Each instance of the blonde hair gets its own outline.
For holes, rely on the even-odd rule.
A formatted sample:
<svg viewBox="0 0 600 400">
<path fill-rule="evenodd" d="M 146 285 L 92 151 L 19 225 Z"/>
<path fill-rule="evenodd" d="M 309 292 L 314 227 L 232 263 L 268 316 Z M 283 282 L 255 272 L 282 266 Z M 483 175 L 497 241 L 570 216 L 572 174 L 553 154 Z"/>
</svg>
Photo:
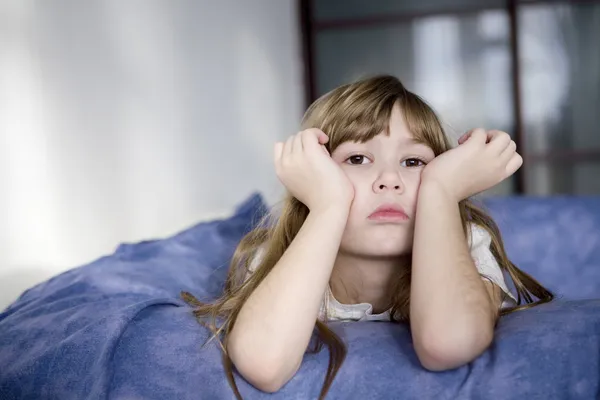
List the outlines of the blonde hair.
<svg viewBox="0 0 600 400">
<path fill-rule="evenodd" d="M 430 146 L 436 156 L 450 149 L 450 143 L 434 111 L 417 95 L 407 90 L 397 78 L 385 75 L 368 78 L 336 88 L 315 101 L 308 109 L 302 122 L 302 129 L 318 128 L 329 136 L 328 149 L 332 153 L 340 144 L 350 140 L 364 142 L 387 130 L 393 106 L 399 104 L 409 129 L 417 140 Z M 194 308 L 194 314 L 201 323 L 210 329 L 221 345 L 224 365 L 229 382 L 239 400 L 241 397 L 232 373 L 232 364 L 220 337 L 231 332 L 241 308 L 251 294 L 271 271 L 291 243 L 303 224 L 309 212 L 305 205 L 288 194 L 278 217 L 273 214 L 266 216 L 261 223 L 241 240 L 233 256 L 222 296 L 210 304 L 199 301 L 189 293 L 182 291 L 182 298 Z M 517 306 L 499 312 L 503 315 L 553 300 L 553 294 L 528 274 L 520 270 L 508 259 L 498 227 L 488 214 L 469 200 L 460 201 L 460 213 L 465 234 L 470 236 L 469 227 L 471 222 L 485 229 L 492 237 L 490 249 L 501 269 L 509 275 L 517 292 Z M 316 320 L 317 340 L 314 347 L 307 351 L 319 352 L 323 344 L 328 347 L 330 355 L 329 364 L 320 395 L 321 399 L 325 397 L 347 353 L 345 344 L 324 322 Z M 394 283 L 394 297 L 391 301 L 391 314 L 393 322 L 408 322 L 411 278 L 410 265 L 400 270 Z M 248 276 L 250 263 L 260 247 L 264 251 L 253 273 Z M 216 319 L 222 319 L 222 324 L 217 328 Z"/>
</svg>

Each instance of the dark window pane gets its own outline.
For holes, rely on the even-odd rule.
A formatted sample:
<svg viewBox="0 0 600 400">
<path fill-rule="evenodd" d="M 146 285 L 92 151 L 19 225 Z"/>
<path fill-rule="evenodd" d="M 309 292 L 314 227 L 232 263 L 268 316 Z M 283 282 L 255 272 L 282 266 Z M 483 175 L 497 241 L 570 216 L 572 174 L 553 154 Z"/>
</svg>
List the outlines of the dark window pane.
<svg viewBox="0 0 600 400">
<path fill-rule="evenodd" d="M 573 163 L 572 160 L 556 161 L 540 162 L 529 164 L 526 170 L 526 176 L 527 194 L 541 196 L 559 194 L 586 195 L 600 195 L 600 162 L 596 163 L 587 162 L 585 163 Z"/>
<path fill-rule="evenodd" d="M 526 135 L 525 143 L 528 153 L 543 153 L 565 149 L 600 149 L 600 55 L 600 3 L 591 4 L 540 4 L 524 5 L 519 8 L 519 36 L 524 127 Z"/>
<path fill-rule="evenodd" d="M 424 0 L 416 1 L 394 0 L 378 0 L 374 1 L 362 0 L 315 0 L 315 16 L 318 21 L 325 20 L 336 20 L 377 17 L 393 14 L 404 14 L 427 13 L 443 11 L 463 10 L 472 8 L 476 9 L 489 8 L 503 8 L 507 6 L 505 0 Z"/>
</svg>

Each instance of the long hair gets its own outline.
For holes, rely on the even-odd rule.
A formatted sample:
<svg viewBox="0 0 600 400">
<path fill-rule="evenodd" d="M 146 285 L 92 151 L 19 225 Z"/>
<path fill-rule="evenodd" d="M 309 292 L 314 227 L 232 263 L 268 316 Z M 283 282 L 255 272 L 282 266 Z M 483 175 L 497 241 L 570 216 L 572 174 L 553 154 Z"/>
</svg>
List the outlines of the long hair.
<svg viewBox="0 0 600 400">
<path fill-rule="evenodd" d="M 330 136 L 326 147 L 331 154 L 338 145 L 347 141 L 365 142 L 387 130 L 393 107 L 399 104 L 409 129 L 415 139 L 429 146 L 436 156 L 450 149 L 450 143 L 435 112 L 420 97 L 406 89 L 398 79 L 392 76 L 384 75 L 365 79 L 336 88 L 315 101 L 308 109 L 302 121 L 302 129 L 318 128 Z M 233 376 L 231 361 L 221 339 L 229 334 L 242 307 L 251 294 L 271 271 L 295 237 L 310 212 L 305 205 L 288 194 L 283 201 L 279 215 L 270 214 L 241 240 L 233 256 L 222 296 L 211 303 L 201 302 L 189 293 L 183 291 L 182 298 L 193 307 L 196 318 L 213 332 L 212 338 L 219 340 L 223 354 L 224 367 L 230 384 L 238 399 L 242 399 Z M 551 301 L 554 295 L 532 277 L 519 269 L 508 259 L 498 227 L 491 217 L 467 198 L 459 203 L 464 234 L 470 236 L 470 223 L 475 224 L 485 229 L 492 237 L 490 249 L 501 269 L 509 275 L 517 292 L 517 306 L 500 311 L 502 315 Z M 321 400 L 325 397 L 347 353 L 345 344 L 324 322 L 316 320 L 316 341 L 307 351 L 319 351 L 323 345 L 327 346 L 330 354 L 329 364 L 320 395 Z M 391 310 L 392 322 L 408 322 L 411 278 L 410 268 L 402 268 L 395 278 Z M 258 264 L 249 275 L 250 264 L 260 247 L 261 256 Z M 219 327 L 216 323 L 218 319 L 222 321 Z"/>
</svg>

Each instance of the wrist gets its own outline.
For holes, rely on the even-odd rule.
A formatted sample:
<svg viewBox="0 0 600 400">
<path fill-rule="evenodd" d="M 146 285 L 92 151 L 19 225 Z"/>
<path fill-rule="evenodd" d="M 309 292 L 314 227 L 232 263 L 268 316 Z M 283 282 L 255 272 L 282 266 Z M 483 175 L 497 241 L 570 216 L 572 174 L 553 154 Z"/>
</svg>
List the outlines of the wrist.
<svg viewBox="0 0 600 400">
<path fill-rule="evenodd" d="M 459 203 L 461 199 L 454 193 L 448 185 L 442 182 L 436 178 L 432 176 L 428 175 L 429 176 L 422 176 L 421 183 L 419 189 L 419 199 L 422 196 L 428 197 L 433 196 L 442 198 L 448 201 Z"/>
<path fill-rule="evenodd" d="M 309 215 L 310 216 L 320 219 L 324 219 L 334 223 L 337 221 L 342 222 L 345 224 L 349 215 L 350 205 L 342 204 L 333 204 L 325 207 L 317 208 L 310 210 Z"/>
</svg>

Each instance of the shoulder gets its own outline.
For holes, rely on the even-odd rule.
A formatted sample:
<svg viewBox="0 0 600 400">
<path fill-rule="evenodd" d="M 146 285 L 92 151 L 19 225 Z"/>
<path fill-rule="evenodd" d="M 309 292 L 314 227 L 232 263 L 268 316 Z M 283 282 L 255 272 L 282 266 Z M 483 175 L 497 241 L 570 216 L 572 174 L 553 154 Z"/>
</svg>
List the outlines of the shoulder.
<svg viewBox="0 0 600 400">
<path fill-rule="evenodd" d="M 474 223 L 470 223 L 469 230 L 470 234 L 468 240 L 469 249 L 472 257 L 479 270 L 497 267 L 497 263 L 490 249 L 492 238 L 489 232 L 484 228 Z"/>
<path fill-rule="evenodd" d="M 251 257 L 250 262 L 246 265 L 248 265 L 246 270 L 243 276 L 244 276 L 243 280 L 246 281 L 254 272 L 258 267 L 263 260 L 264 259 L 264 255 L 266 251 L 266 245 L 264 244 L 256 248 L 250 257 Z"/>
<path fill-rule="evenodd" d="M 469 245 L 471 250 L 482 249 L 489 249 L 492 239 L 490 233 L 484 228 L 474 223 L 469 223 L 469 227 L 470 235 L 468 238 Z"/>
<path fill-rule="evenodd" d="M 513 305 L 516 304 L 516 300 L 508 288 L 505 281 L 503 273 L 497 261 L 490 248 L 492 238 L 488 230 L 474 223 L 470 223 L 470 233 L 469 244 L 471 256 L 478 271 L 483 278 L 499 286 L 506 295 L 505 299 Z"/>
</svg>

